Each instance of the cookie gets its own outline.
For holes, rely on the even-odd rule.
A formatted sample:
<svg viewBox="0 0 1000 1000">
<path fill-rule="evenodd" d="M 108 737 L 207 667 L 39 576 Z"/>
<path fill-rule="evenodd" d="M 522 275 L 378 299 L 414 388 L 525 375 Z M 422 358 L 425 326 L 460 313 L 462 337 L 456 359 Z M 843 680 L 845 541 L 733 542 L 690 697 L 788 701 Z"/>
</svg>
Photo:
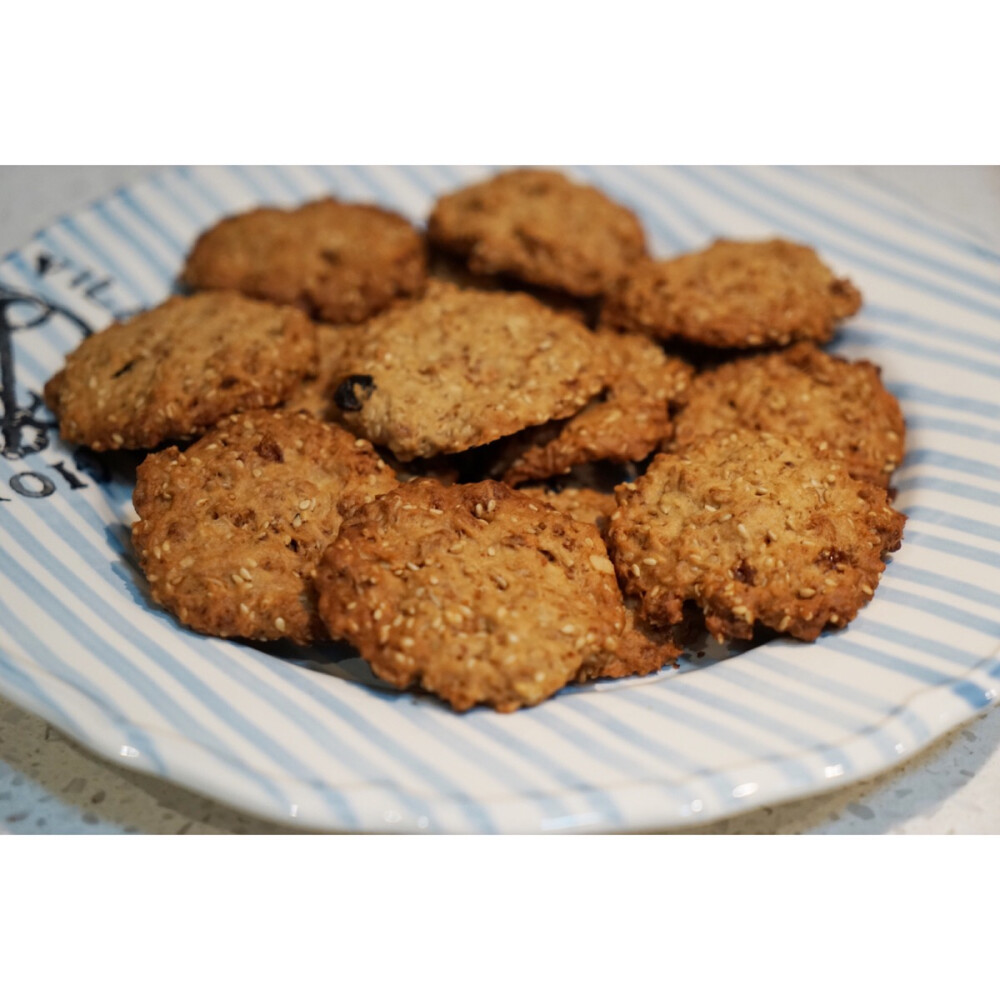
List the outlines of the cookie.
<svg viewBox="0 0 1000 1000">
<path fill-rule="evenodd" d="M 345 520 L 338 536 L 324 554 L 317 575 L 320 613 L 332 635 L 356 644 L 376 675 L 401 689 L 417 684 L 461 710 L 484 703 L 505 712 L 540 702 L 611 655 L 624 625 L 624 612 L 612 565 L 597 530 L 495 482 L 450 486 L 417 479 L 372 502 Z"/>
<path fill-rule="evenodd" d="M 636 601 L 630 598 L 624 600 L 625 624 L 612 656 L 592 663 L 581 669 L 576 678 L 577 682 L 647 675 L 675 662 L 683 650 L 684 631 L 679 627 L 656 628 L 642 621 L 636 614 Z M 523 487 L 518 492 L 584 523 L 594 524 L 604 538 L 617 505 L 614 495 L 585 488 L 568 488 L 558 492 L 539 487 Z"/>
<path fill-rule="evenodd" d="M 811 344 L 801 343 L 780 352 L 753 356 L 729 363 L 697 376 L 689 391 L 686 406 L 676 420 L 676 448 L 683 449 L 695 439 L 722 430 L 745 428 L 792 435 L 814 446 L 818 454 L 843 463 L 851 475 L 885 486 L 904 456 L 905 424 L 898 402 L 882 385 L 879 369 L 868 361 L 851 362 L 826 354 Z"/>
<path fill-rule="evenodd" d="M 670 407 L 686 391 L 694 370 L 684 362 L 666 355 L 657 343 L 642 335 L 598 334 L 607 354 L 610 371 L 607 391 L 563 423 L 526 432 L 518 447 L 519 452 L 504 473 L 504 480 L 512 485 L 531 480 L 540 480 L 569 473 L 575 466 L 598 461 L 621 463 L 641 461 L 673 435 Z"/>
<path fill-rule="evenodd" d="M 156 308 L 114 325 L 83 341 L 66 359 L 64 370 L 50 380 L 45 389 L 46 403 L 58 417 L 62 440 L 84 444 L 96 450 L 153 448 L 165 441 L 193 437 L 234 412 L 280 404 L 316 367 L 316 334 L 313 324 L 299 310 L 252 301 L 232 292 L 212 292 L 187 298 L 173 297 Z"/>
<path fill-rule="evenodd" d="M 668 260 L 643 262 L 635 267 L 608 293 L 600 321 L 615 328 L 640 332 L 664 339 L 676 337 L 714 348 L 749 348 L 787 345 L 800 339 L 824 343 L 832 337 L 837 322 L 858 312 L 862 296 L 848 279 L 837 278 L 810 248 L 778 239 L 764 242 L 717 241 L 707 249 Z"/>
<path fill-rule="evenodd" d="M 350 358 L 352 370 L 333 393 L 340 421 L 360 435 L 391 449 L 400 460 L 464 451 L 538 424 L 572 415 L 603 388 L 607 363 L 596 336 L 580 324 L 552 312 L 526 295 L 463 290 L 437 283 L 417 302 L 397 306 L 367 323 Z"/>
<path fill-rule="evenodd" d="M 284 408 L 291 411 L 305 411 L 322 420 L 335 420 L 339 410 L 333 402 L 333 393 L 346 373 L 346 358 L 362 327 L 358 324 L 344 324 L 340 325 L 316 324 L 318 352 L 318 363 L 316 373 L 302 380 L 284 403 Z"/>
<path fill-rule="evenodd" d="M 147 457 L 138 470 L 133 502 L 139 519 L 132 527 L 133 543 L 153 597 L 189 628 L 209 635 L 264 640 L 287 639 L 303 644 L 327 637 L 317 613 L 312 576 L 323 550 L 338 532 L 343 516 L 397 485 L 394 477 L 366 442 L 333 425 L 320 422 L 308 414 L 258 410 L 228 418 L 182 453 L 175 446 Z"/>
<path fill-rule="evenodd" d="M 619 508 L 612 517 L 609 544 L 624 589 L 639 599 L 641 616 L 655 626 L 680 622 L 685 601 L 693 601 L 705 612 L 707 628 L 717 638 L 752 638 L 755 622 L 805 640 L 814 640 L 827 624 L 843 628 L 872 597 L 884 567 L 884 556 L 899 547 L 905 517 L 891 509 L 885 489 L 851 478 L 841 464 L 817 457 L 809 447 L 793 438 L 740 429 L 697 440 L 681 454 L 658 454 L 643 477 L 618 489 Z"/>
<path fill-rule="evenodd" d="M 646 256 L 645 237 L 640 223 L 632 211 L 614 202 L 597 189 L 574 183 L 560 173 L 546 170 L 522 169 L 503 173 L 438 199 L 428 222 L 428 237 L 434 245 L 464 258 L 473 273 L 509 275 L 537 285 L 584 297 L 602 295 L 629 267 Z"/>
<path fill-rule="evenodd" d="M 361 322 L 398 298 L 419 294 L 426 279 L 426 249 L 421 235 L 400 215 L 372 205 L 343 203 L 331 197 L 293 209 L 261 208 L 221 220 L 198 238 L 185 264 L 182 280 L 194 289 L 237 289 L 248 296 L 300 307 L 320 319 L 335 324 Z"/>
</svg>

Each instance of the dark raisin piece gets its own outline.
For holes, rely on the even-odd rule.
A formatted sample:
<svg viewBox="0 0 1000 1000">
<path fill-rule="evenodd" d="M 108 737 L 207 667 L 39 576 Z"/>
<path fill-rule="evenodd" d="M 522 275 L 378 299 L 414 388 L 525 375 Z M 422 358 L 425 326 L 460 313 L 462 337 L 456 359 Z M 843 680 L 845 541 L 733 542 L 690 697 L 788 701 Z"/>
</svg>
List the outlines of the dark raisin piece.
<svg viewBox="0 0 1000 1000">
<path fill-rule="evenodd" d="M 374 379 L 368 374 L 354 374 L 349 376 L 340 383 L 334 393 L 334 401 L 341 410 L 348 411 L 359 411 L 375 389 Z"/>
</svg>

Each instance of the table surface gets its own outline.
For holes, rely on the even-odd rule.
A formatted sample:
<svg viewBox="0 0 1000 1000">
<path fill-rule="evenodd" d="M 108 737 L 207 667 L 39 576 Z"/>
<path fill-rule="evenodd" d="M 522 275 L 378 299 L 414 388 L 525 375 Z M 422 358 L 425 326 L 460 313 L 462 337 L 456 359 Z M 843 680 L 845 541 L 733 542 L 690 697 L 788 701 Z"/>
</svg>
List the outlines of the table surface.
<svg viewBox="0 0 1000 1000">
<path fill-rule="evenodd" d="M 105 762 L 30 713 L 0 697 L 0 833 L 283 833 L 289 829 L 248 816 L 194 793 Z M 1000 711 L 989 713 L 939 741 L 907 763 L 878 778 L 798 802 L 766 808 L 700 828 L 715 833 L 999 833 L 1000 824 Z M 84 206 L 153 168 L 101 166 L 97 167 L 0 167 L 0 255 L 18 247 L 55 217 Z M 951 220 L 994 249 L 1000 250 L 1000 167 L 828 167 L 829 174 L 859 174 L 934 214 Z"/>
</svg>

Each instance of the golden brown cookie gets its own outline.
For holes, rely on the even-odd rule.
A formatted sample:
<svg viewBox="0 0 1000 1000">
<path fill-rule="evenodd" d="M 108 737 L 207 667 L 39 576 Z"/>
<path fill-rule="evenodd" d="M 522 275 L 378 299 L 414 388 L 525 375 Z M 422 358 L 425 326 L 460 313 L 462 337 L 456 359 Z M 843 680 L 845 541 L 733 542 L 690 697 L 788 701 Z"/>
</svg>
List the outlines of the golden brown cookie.
<svg viewBox="0 0 1000 1000">
<path fill-rule="evenodd" d="M 538 703 L 611 655 L 624 625 L 624 612 L 612 565 L 596 528 L 573 520 L 494 481 L 451 487 L 424 479 L 404 484 L 345 519 L 339 535 L 323 556 L 317 575 L 321 615 L 333 636 L 354 642 L 379 677 L 400 688 L 418 684 L 462 710 L 484 703 L 503 711 Z"/>
<path fill-rule="evenodd" d="M 606 296 L 601 322 L 619 329 L 642 332 L 664 339 L 675 337 L 716 348 L 747 348 L 784 345 L 803 339 L 822 343 L 830 340 L 837 322 L 858 312 L 862 296 L 848 279 L 837 278 L 810 248 L 778 239 L 762 242 L 717 241 L 706 249 L 669 260 L 640 262 Z"/>
<path fill-rule="evenodd" d="M 396 480 L 369 445 L 344 430 L 303 413 L 260 410 L 230 417 L 182 453 L 175 446 L 147 457 L 138 470 L 133 504 L 140 519 L 133 525 L 131 537 L 154 598 L 190 628 L 210 635 L 261 640 L 289 639 L 302 644 L 327 636 L 317 613 L 312 576 L 323 550 L 336 535 L 344 515 L 396 486 Z"/>
<path fill-rule="evenodd" d="M 461 290 L 445 284 L 435 284 L 421 301 L 395 307 L 367 323 L 350 358 L 351 372 L 335 390 L 334 399 L 341 411 L 339 420 L 373 442 L 388 446 L 401 460 L 464 451 L 535 425 L 572 415 L 603 388 L 607 363 L 596 337 L 582 325 L 552 312 L 526 295 Z"/>
<path fill-rule="evenodd" d="M 618 488 L 618 502 L 609 533 L 611 551 L 624 588 L 641 600 L 641 615 L 655 626 L 680 622 L 685 601 L 693 601 L 704 611 L 708 629 L 715 637 L 751 638 L 755 622 L 809 641 L 815 639 L 826 625 L 845 626 L 870 599 L 885 567 L 883 556 L 899 547 L 905 517 L 891 509 L 884 489 L 851 478 L 841 464 L 821 458 L 797 439 L 741 429 L 698 439 L 683 454 L 659 454 L 641 479 Z"/>
<path fill-rule="evenodd" d="M 432 244 L 465 258 L 473 273 L 512 275 L 527 282 L 584 297 L 600 295 L 630 266 L 645 257 L 645 236 L 636 215 L 592 187 L 576 184 L 556 171 L 530 169 L 511 170 L 438 199 L 430 218 L 427 231 Z"/>
<path fill-rule="evenodd" d="M 221 220 L 198 238 L 185 264 L 182 279 L 193 288 L 236 289 L 252 297 L 297 306 L 330 323 L 358 323 L 381 310 L 398 298 L 419 294 L 426 279 L 426 249 L 421 235 L 400 215 L 372 205 L 344 203 L 328 197 L 291 210 L 261 208 Z"/>
<path fill-rule="evenodd" d="M 64 370 L 51 379 L 45 389 L 46 403 L 59 418 L 61 438 L 99 450 L 152 448 L 164 442 L 196 435 L 231 413 L 280 404 L 316 366 L 316 333 L 313 325 L 299 310 L 252 301 L 232 292 L 213 292 L 187 298 L 173 297 L 152 310 L 115 324 L 85 340 L 67 356 Z"/>
<path fill-rule="evenodd" d="M 620 463 L 641 461 L 673 435 L 670 406 L 686 391 L 694 370 L 684 362 L 666 355 L 657 343 L 644 336 L 601 333 L 597 337 L 607 352 L 610 371 L 607 391 L 562 424 L 545 426 L 524 434 L 517 447 L 518 454 L 504 473 L 504 480 L 512 485 L 569 473 L 574 466 L 597 461 Z"/>
<path fill-rule="evenodd" d="M 725 429 L 748 428 L 792 435 L 814 446 L 818 454 L 843 463 L 851 475 L 885 486 L 904 455 L 905 424 L 898 402 L 882 385 L 879 369 L 868 361 L 851 362 L 828 355 L 811 344 L 801 343 L 780 352 L 754 356 L 729 363 L 697 376 L 689 391 L 686 406 L 676 421 L 676 449 L 683 449 L 695 439 Z"/>
<path fill-rule="evenodd" d="M 318 363 L 316 373 L 300 382 L 284 404 L 284 408 L 291 411 L 305 411 L 322 420 L 335 420 L 339 412 L 333 401 L 333 393 L 346 373 L 346 357 L 363 327 L 353 324 L 332 325 L 328 324 L 316 324 L 318 351 Z"/>
</svg>

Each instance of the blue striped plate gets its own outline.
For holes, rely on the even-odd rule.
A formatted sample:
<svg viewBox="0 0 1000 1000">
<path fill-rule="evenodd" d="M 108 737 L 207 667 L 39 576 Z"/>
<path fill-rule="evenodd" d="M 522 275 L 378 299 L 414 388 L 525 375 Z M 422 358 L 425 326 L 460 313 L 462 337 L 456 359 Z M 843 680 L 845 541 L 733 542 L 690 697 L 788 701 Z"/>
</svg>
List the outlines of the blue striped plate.
<svg viewBox="0 0 1000 1000">
<path fill-rule="evenodd" d="M 873 601 L 849 628 L 810 645 L 780 640 L 743 652 L 711 650 L 653 678 L 569 689 L 540 707 L 507 716 L 479 710 L 460 716 L 430 700 L 369 684 L 364 665 L 337 647 L 279 651 L 195 636 L 149 603 L 128 544 L 131 469 L 61 445 L 36 394 L 83 334 L 165 297 L 194 236 L 221 215 L 262 203 L 292 203 L 324 193 L 384 203 L 421 220 L 436 194 L 484 174 L 473 168 L 286 168 L 170 169 L 55 224 L 0 265 L 3 456 L 0 460 L 0 691 L 105 756 L 273 819 L 324 829 L 484 832 L 647 829 L 694 824 L 783 799 L 808 795 L 889 767 L 990 705 L 997 691 L 1000 567 L 1000 258 L 961 234 L 860 183 L 843 185 L 798 169 L 581 169 L 574 172 L 639 210 L 660 255 L 697 247 L 717 234 L 748 238 L 780 233 L 810 244 L 863 289 L 867 305 L 833 345 L 843 356 L 873 358 L 905 407 L 910 452 L 896 479 L 899 506 L 909 515 L 906 537 Z"/>
</svg>

